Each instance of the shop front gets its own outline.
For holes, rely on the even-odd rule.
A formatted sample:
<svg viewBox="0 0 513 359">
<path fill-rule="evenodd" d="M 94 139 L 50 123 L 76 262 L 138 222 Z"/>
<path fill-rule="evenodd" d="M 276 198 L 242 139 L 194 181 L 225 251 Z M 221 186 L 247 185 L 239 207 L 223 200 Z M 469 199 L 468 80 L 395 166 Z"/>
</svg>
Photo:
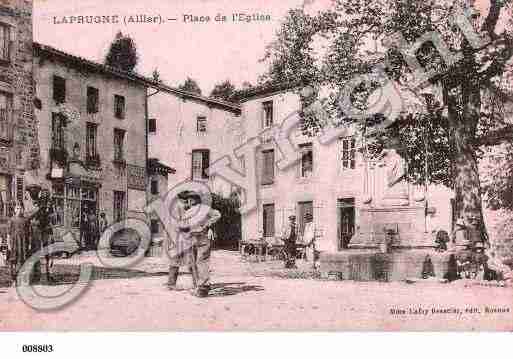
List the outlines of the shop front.
<svg viewBox="0 0 513 359">
<path fill-rule="evenodd" d="M 92 219 L 97 220 L 99 215 L 100 201 L 99 190 L 101 187 L 101 180 L 97 171 L 89 171 L 84 168 L 81 163 L 71 162 L 69 165 L 69 170 L 64 173 L 62 177 L 59 176 L 51 178 L 52 195 L 54 202 L 54 224 L 57 232 L 62 232 L 72 231 L 78 240 L 79 237 L 81 245 L 85 245 L 87 234 L 89 228 L 88 224 Z"/>
</svg>

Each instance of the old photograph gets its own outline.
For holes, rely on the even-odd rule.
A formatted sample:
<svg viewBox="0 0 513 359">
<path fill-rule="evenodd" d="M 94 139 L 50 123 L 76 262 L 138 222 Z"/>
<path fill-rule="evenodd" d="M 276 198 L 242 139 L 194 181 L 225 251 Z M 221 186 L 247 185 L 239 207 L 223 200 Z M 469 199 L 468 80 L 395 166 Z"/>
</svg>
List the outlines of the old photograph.
<svg viewBox="0 0 513 359">
<path fill-rule="evenodd" d="M 250 0 L 145 0 L 0 0 L 0 332 L 64 331 L 513 331 L 513 2 L 506 0 L 284 0 L 278 1 Z"/>
</svg>

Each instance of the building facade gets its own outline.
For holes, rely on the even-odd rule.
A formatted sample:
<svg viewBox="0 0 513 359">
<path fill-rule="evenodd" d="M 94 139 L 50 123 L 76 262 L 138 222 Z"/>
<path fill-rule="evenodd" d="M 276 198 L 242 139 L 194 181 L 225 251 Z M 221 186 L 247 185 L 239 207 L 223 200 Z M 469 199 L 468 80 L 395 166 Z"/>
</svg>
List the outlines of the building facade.
<svg viewBox="0 0 513 359">
<path fill-rule="evenodd" d="M 101 212 L 105 213 L 109 223 L 114 223 L 128 217 L 146 219 L 143 209 L 147 201 L 147 127 L 146 107 L 148 80 L 131 73 L 124 73 L 44 45 L 34 44 L 34 76 L 37 100 L 35 112 L 39 126 L 41 162 L 37 177 L 43 186 L 50 189 L 55 199 L 58 226 L 80 232 L 86 214 L 93 212 L 98 216 Z"/>
<path fill-rule="evenodd" d="M 149 150 L 151 158 L 156 158 L 175 169 L 176 173 L 169 177 L 169 188 L 187 180 L 203 181 L 210 186 L 211 191 L 227 196 L 232 192 L 231 184 L 209 175 L 207 169 L 213 161 L 226 154 L 226 151 L 242 143 L 245 136 L 238 105 L 185 92 L 165 86 L 161 86 L 158 93 L 149 97 L 148 103 L 149 109 Z"/>
<path fill-rule="evenodd" d="M 14 201 L 23 202 L 24 184 L 25 171 L 38 167 L 38 140 L 37 127 L 33 111 L 33 102 L 34 88 L 33 84 L 32 27 L 32 0 L 11 0 L 0 2 L 0 227 L 4 227 L 8 218 L 13 214 Z"/>
<path fill-rule="evenodd" d="M 258 208 L 242 217 L 242 236 L 244 240 L 281 237 L 290 215 L 296 215 L 300 232 L 303 228 L 305 213 L 312 213 L 318 236 L 317 247 L 325 252 L 339 252 L 351 247 L 368 247 L 389 226 L 400 228 L 404 246 L 434 246 L 434 232 L 441 229 L 451 231 L 451 191 L 441 187 L 430 187 L 426 192 L 424 188 L 408 185 L 406 203 L 385 205 L 386 169 L 383 164 L 366 161 L 361 150 L 363 145 L 362 138 L 349 126 L 340 133 L 339 139 L 323 145 L 315 138 L 305 136 L 299 128 L 292 134 L 291 139 L 297 150 L 297 164 L 284 170 L 279 170 L 276 164 L 280 157 L 280 152 L 273 141 L 260 136 L 262 144 L 258 147 L 256 161 L 246 162 L 246 166 L 256 165 Z M 257 92 L 241 102 L 242 116 L 248 138 L 256 136 L 266 129 L 281 123 L 287 116 L 301 108 L 299 96 L 293 91 Z M 410 234 L 419 238 L 409 238 Z"/>
</svg>

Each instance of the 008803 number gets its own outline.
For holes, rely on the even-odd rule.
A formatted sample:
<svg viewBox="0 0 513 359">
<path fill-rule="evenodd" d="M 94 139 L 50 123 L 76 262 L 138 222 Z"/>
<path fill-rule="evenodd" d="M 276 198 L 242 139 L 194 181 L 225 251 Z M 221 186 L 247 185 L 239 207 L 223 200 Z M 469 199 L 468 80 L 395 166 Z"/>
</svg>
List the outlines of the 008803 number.
<svg viewBox="0 0 513 359">
<path fill-rule="evenodd" d="M 37 345 L 33 344 L 35 345 L 24 345 L 22 346 L 22 350 L 23 352 L 34 353 L 49 353 L 53 352 L 53 345 Z"/>
</svg>

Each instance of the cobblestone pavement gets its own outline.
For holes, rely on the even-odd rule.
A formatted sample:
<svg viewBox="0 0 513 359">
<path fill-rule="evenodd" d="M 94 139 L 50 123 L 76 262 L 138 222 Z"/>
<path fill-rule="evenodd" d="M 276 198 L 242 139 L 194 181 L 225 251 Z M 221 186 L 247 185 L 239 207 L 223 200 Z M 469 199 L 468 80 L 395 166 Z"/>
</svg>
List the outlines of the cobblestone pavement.
<svg viewBox="0 0 513 359">
<path fill-rule="evenodd" d="M 101 280 L 94 281 L 86 292 L 75 302 L 59 310 L 51 312 L 38 312 L 28 307 L 18 299 L 15 288 L 0 288 L 0 330 L 226 330 L 401 330 L 513 330 L 513 288 L 473 286 L 466 287 L 462 280 L 453 284 L 426 283 L 418 284 L 339 281 L 304 279 L 300 280 L 284 279 L 268 276 L 266 271 L 281 271 L 279 262 L 263 263 L 241 262 L 236 254 L 217 251 L 213 256 L 213 288 L 208 298 L 194 298 L 186 290 L 170 292 L 164 285 L 166 278 L 157 276 L 140 278 Z M 138 264 L 137 269 L 158 274 L 163 272 L 168 265 L 155 257 Z M 184 289 L 191 288 L 190 276 L 182 275 L 178 286 Z M 486 308 L 508 312 L 486 313 Z M 86 253 L 79 260 L 88 258 Z M 401 314 L 403 309 L 409 314 Z"/>
</svg>

